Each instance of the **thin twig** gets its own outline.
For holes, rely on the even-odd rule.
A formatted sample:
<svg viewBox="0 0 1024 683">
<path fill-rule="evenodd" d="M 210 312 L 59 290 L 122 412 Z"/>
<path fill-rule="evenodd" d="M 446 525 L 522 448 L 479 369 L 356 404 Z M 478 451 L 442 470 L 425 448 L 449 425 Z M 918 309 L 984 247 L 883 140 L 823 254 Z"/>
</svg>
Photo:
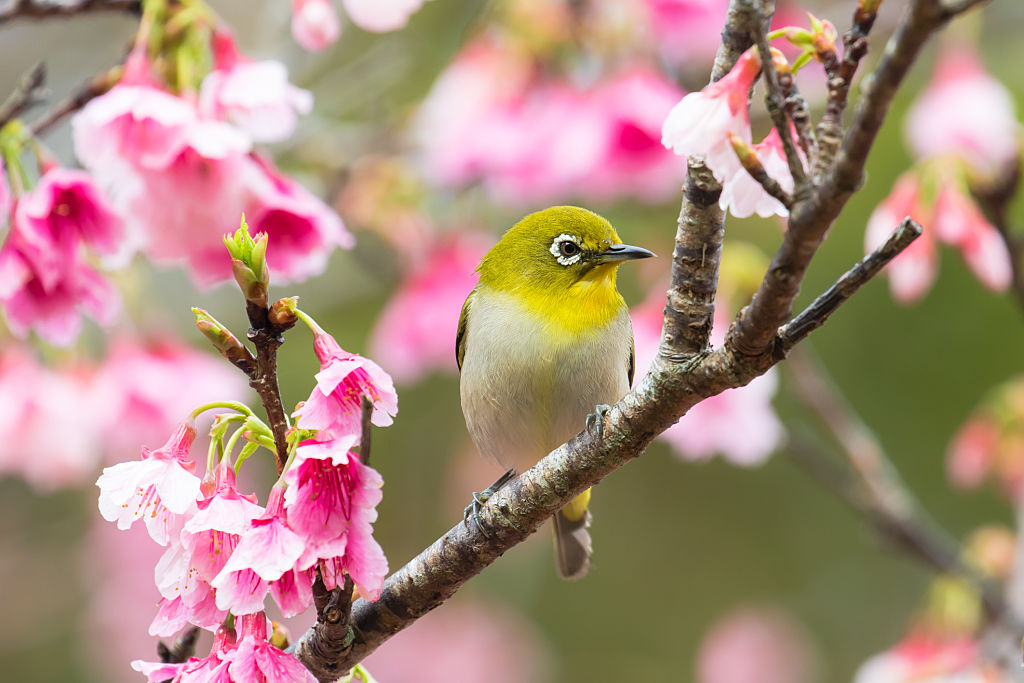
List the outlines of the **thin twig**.
<svg viewBox="0 0 1024 683">
<path fill-rule="evenodd" d="M 283 333 L 287 328 L 271 324 L 267 317 L 269 309 L 247 302 L 247 311 L 251 326 L 246 336 L 256 347 L 256 363 L 255 374 L 250 377 L 250 385 L 258 394 L 267 414 L 268 424 L 274 436 L 276 451 L 276 463 L 278 474 L 282 472 L 287 461 L 288 451 L 286 436 L 289 424 L 280 393 L 277 376 L 277 350 L 284 343 Z"/>
<path fill-rule="evenodd" d="M 907 216 L 883 244 L 856 264 L 790 322 L 780 328 L 778 334 L 778 347 L 783 355 L 796 344 L 824 323 L 837 308 L 921 235 L 922 227 Z"/>
<path fill-rule="evenodd" d="M 1011 267 L 1011 290 L 1017 299 L 1022 313 L 1024 313 L 1024 241 L 1019 232 L 1012 225 L 1010 217 L 1010 207 L 1020 185 L 1021 175 L 1021 159 L 1019 154 L 1009 167 L 994 176 L 993 182 L 983 185 L 972 185 L 971 191 L 985 215 L 999 233 L 1003 240 L 1009 254 Z"/>
<path fill-rule="evenodd" d="M 159 641 L 157 645 L 157 651 L 160 661 L 164 663 L 181 663 L 186 661 L 194 655 L 197 642 L 201 631 L 198 626 L 191 626 L 176 640 L 173 646 L 167 646 L 163 641 Z"/>
<path fill-rule="evenodd" d="M 23 75 L 16 87 L 0 107 L 0 128 L 13 119 L 18 117 L 26 110 L 44 101 L 44 86 L 46 75 L 46 68 L 44 62 L 39 62 Z"/>
<path fill-rule="evenodd" d="M 813 159 L 817 148 L 817 143 L 811 122 L 809 108 L 806 101 L 800 92 L 792 72 L 779 73 L 779 83 L 784 102 L 784 111 L 796 130 L 798 142 L 804 154 L 805 159 Z"/>
<path fill-rule="evenodd" d="M 359 460 L 364 465 L 369 465 L 371 450 L 372 416 L 374 406 L 371 398 L 364 393 L 361 397 L 361 424 L 359 448 Z"/>
<path fill-rule="evenodd" d="M 66 116 L 80 109 L 93 99 L 107 92 L 116 83 L 119 76 L 120 67 L 98 74 L 82 84 L 76 89 L 46 112 L 29 126 L 30 131 L 37 136 L 42 135 Z"/>
<path fill-rule="evenodd" d="M 787 367 L 795 381 L 798 397 L 820 420 L 839 446 L 856 478 L 835 481 L 831 488 L 846 502 L 865 516 L 878 530 L 936 571 L 954 575 L 966 581 L 978 592 L 990 621 L 998 620 L 1008 612 L 1006 602 L 994 585 L 963 560 L 958 543 L 928 516 L 903 482 L 877 438 L 832 383 L 825 368 L 806 351 L 793 354 Z M 825 459 L 821 452 L 797 447 L 794 454 L 802 460 Z"/>
<path fill-rule="evenodd" d="M 40 19 L 52 17 L 65 17 L 89 12 L 102 11 L 124 12 L 137 15 L 141 12 L 141 0 L 11 0 L 0 9 L 0 24 L 12 20 L 21 18 L 32 19 Z"/>
</svg>

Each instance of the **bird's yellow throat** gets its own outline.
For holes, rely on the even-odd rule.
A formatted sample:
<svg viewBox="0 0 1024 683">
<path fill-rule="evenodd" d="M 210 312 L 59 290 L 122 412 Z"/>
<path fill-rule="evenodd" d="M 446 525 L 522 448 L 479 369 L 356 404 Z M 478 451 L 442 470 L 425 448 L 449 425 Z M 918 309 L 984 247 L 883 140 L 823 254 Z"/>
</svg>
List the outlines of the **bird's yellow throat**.
<svg viewBox="0 0 1024 683">
<path fill-rule="evenodd" d="M 524 308 L 544 322 L 547 329 L 558 338 L 571 342 L 580 336 L 603 327 L 612 320 L 625 308 L 626 304 L 616 288 L 617 262 L 595 266 L 582 278 L 567 288 L 555 287 L 546 288 L 534 287 L 523 287 L 517 294 Z"/>
</svg>

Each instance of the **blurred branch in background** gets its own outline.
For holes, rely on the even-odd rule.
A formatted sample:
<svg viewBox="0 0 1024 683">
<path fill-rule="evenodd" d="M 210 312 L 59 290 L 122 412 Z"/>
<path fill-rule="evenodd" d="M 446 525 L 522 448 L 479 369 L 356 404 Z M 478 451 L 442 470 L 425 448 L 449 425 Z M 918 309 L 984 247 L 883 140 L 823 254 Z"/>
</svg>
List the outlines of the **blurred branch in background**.
<svg viewBox="0 0 1024 683">
<path fill-rule="evenodd" d="M 105 11 L 121 12 L 136 15 L 140 14 L 142 4 L 140 0 L 7 0 L 0 3 L 0 24 L 9 21 L 21 18 L 32 19 L 42 19 L 52 17 L 67 17 L 90 12 Z"/>
<path fill-rule="evenodd" d="M 27 72 L 23 76 L 17 87 L 0 106 L 0 129 L 9 121 L 20 116 L 27 110 L 45 101 L 45 87 L 46 70 L 44 62 L 39 62 Z"/>
</svg>

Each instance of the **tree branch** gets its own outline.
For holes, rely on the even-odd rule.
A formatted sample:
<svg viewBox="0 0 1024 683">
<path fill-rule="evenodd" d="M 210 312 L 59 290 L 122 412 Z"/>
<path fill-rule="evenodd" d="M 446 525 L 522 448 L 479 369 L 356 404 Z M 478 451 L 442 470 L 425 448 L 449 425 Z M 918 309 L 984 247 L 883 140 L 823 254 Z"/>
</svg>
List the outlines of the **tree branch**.
<svg viewBox="0 0 1024 683">
<path fill-rule="evenodd" d="M 30 131 L 37 136 L 42 135 L 66 116 L 84 107 L 88 102 L 110 90 L 120 77 L 120 66 L 97 75 L 88 80 L 46 112 L 29 126 Z"/>
<path fill-rule="evenodd" d="M 885 243 L 864 258 L 842 276 L 799 315 L 779 329 L 777 346 L 783 354 L 804 338 L 812 331 L 821 326 L 840 305 L 922 234 L 922 227 L 908 216 L 888 238 Z"/>
<path fill-rule="evenodd" d="M 283 333 L 293 325 L 276 325 L 269 320 L 269 308 L 247 301 L 247 314 L 251 325 L 246 336 L 256 347 L 256 362 L 255 373 L 250 376 L 250 385 L 258 394 L 267 414 L 269 426 L 273 432 L 276 450 L 276 466 L 279 475 L 287 461 L 288 451 L 286 437 L 289 423 L 280 394 L 277 376 L 277 350 L 284 342 Z"/>
<path fill-rule="evenodd" d="M 141 0 L 9 0 L 0 7 L 0 23 L 20 18 L 37 19 L 60 16 L 70 16 L 89 12 L 102 11 L 116 11 L 137 15 L 141 13 Z"/>
<path fill-rule="evenodd" d="M 45 63 L 39 62 L 23 75 L 17 86 L 0 107 L 0 128 L 4 127 L 9 121 L 20 116 L 23 112 L 43 101 L 43 93 L 46 74 Z"/>
</svg>

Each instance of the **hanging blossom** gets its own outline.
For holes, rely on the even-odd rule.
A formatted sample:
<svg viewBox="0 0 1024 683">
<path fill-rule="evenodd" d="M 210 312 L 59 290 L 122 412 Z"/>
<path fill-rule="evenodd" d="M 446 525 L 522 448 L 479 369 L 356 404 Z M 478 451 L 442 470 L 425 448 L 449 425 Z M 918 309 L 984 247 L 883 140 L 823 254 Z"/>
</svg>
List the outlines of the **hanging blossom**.
<svg viewBox="0 0 1024 683">
<path fill-rule="evenodd" d="M 305 49 L 314 52 L 324 50 L 338 40 L 341 30 L 338 14 L 330 0 L 292 0 L 292 14 L 291 31 L 296 42 Z M 394 31 L 403 28 L 414 13 L 422 6 L 424 0 L 341 0 L 350 20 L 363 30 L 379 33 Z"/>
<path fill-rule="evenodd" d="M 734 134 L 747 144 L 751 143 L 751 135 L 748 106 L 749 91 L 761 69 L 761 62 L 755 50 L 747 50 L 739 59 L 727 75 L 698 92 L 689 93 L 670 111 L 664 122 L 662 130 L 662 144 L 681 156 L 702 155 L 718 181 L 723 182 L 739 172 L 743 172 L 729 139 L 729 133 Z"/>
<path fill-rule="evenodd" d="M 459 316 L 466 294 L 475 284 L 475 268 L 493 240 L 482 233 L 464 232 L 434 245 L 412 265 L 397 291 L 384 308 L 374 326 L 370 343 L 372 353 L 398 382 L 416 382 L 432 369 L 456 372 L 455 358 L 450 345 L 456 332 Z"/>
<path fill-rule="evenodd" d="M 987 177 L 1005 172 L 1018 156 L 1018 125 L 1013 97 L 1006 87 L 986 72 L 979 56 L 972 46 L 961 44 L 940 50 L 931 81 L 912 106 L 905 121 L 905 137 L 918 159 L 949 157 L 962 160 L 976 173 Z"/>
<path fill-rule="evenodd" d="M 560 197 L 577 196 L 592 202 L 609 202 L 628 195 L 649 202 L 660 202 L 678 190 L 684 171 L 658 143 L 661 121 L 682 94 L 665 76 L 646 66 L 632 65 L 583 88 L 561 77 L 542 75 L 518 52 L 507 49 L 494 40 L 480 39 L 466 46 L 442 74 L 422 104 L 415 123 L 415 133 L 421 148 L 424 171 L 430 182 L 456 188 L 480 180 L 496 200 L 516 205 L 548 203 Z"/>
<path fill-rule="evenodd" d="M 745 169 L 741 169 L 723 181 L 719 204 L 723 210 L 728 209 L 736 218 L 745 218 L 755 214 L 765 218 L 775 215 L 782 217 L 788 216 L 788 209 L 777 199 L 768 194 L 761 185 Z M 790 170 L 781 138 L 776 128 L 772 128 L 769 134 L 760 142 L 751 147 L 767 174 L 778 182 L 781 188 L 788 193 L 793 193 L 795 183 Z M 802 152 L 797 152 L 806 171 L 807 163 Z M 795 141 L 795 130 L 790 129 Z"/>
<path fill-rule="evenodd" d="M 759 683 L 808 683 L 817 679 L 816 652 L 805 627 L 786 611 L 774 605 L 746 605 L 736 608 L 716 619 L 702 639 L 698 647 L 695 683 L 741 683 L 755 681 Z"/>
<path fill-rule="evenodd" d="M 978 642 L 968 637 L 957 637 L 949 639 L 937 639 L 912 633 L 894 648 L 871 657 L 855 673 L 853 683 L 947 683 L 954 680 L 958 683 L 1001 683 L 1009 680 L 1001 675 L 995 668 L 986 665 L 980 660 Z"/>
<path fill-rule="evenodd" d="M 10 215 L 10 228 L 0 250 L 0 306 L 9 329 L 23 339 L 31 329 L 52 345 L 63 347 L 71 345 L 81 331 L 83 311 L 103 325 L 112 324 L 120 309 L 120 297 L 110 282 L 85 262 L 86 249 L 98 255 L 110 255 L 118 250 L 123 236 L 123 225 L 103 194 L 87 173 L 48 165 L 36 186 L 14 200 Z"/>
<path fill-rule="evenodd" d="M 354 242 L 337 215 L 320 200 L 252 152 L 253 141 L 279 140 L 293 132 L 296 116 L 309 110 L 309 94 L 288 84 L 284 67 L 275 62 L 254 62 L 238 54 L 230 35 L 219 33 L 215 41 L 217 66 L 202 83 L 198 103 L 169 93 L 153 78 L 146 55 L 137 51 L 128 58 L 123 79 L 107 93 L 93 100 L 71 121 L 76 154 L 109 195 L 128 226 L 128 244 L 161 265 L 185 264 L 199 284 L 210 285 L 230 278 L 230 260 L 221 247 L 225 216 L 247 215 L 256 232 L 271 234 L 282 247 L 268 256 L 281 281 L 301 280 L 322 273 L 333 248 L 350 248 Z"/>
<path fill-rule="evenodd" d="M 146 676 L 149 683 L 162 683 L 169 681 L 176 683 L 194 682 L 202 681 L 228 683 L 233 680 L 259 680 L 258 678 L 246 679 L 231 679 L 229 670 L 230 662 L 227 655 L 235 650 L 238 646 L 234 629 L 221 626 L 216 629 L 211 653 L 205 658 L 191 657 L 184 663 L 149 662 L 137 659 L 131 663 L 132 668 Z M 298 677 L 293 680 L 304 680 Z"/>
<path fill-rule="evenodd" d="M 669 443 L 673 451 L 685 460 L 697 461 L 706 460 L 719 453 L 734 465 L 753 466 L 762 464 L 783 441 L 785 432 L 770 403 L 778 388 L 777 374 L 773 369 L 742 387 L 731 389 L 705 399 L 693 407 L 674 425 L 657 437 Z M 663 319 L 661 300 L 653 300 L 631 312 L 634 333 L 636 377 L 642 376 L 657 354 Z M 723 343 L 728 321 L 719 313 L 725 307 L 717 306 L 711 342 L 716 345 Z"/>
<path fill-rule="evenodd" d="M 938 265 L 937 242 L 943 242 L 958 248 L 967 266 L 983 285 L 993 291 L 1005 291 L 1012 282 L 1012 267 L 1009 252 L 995 227 L 991 225 L 959 181 L 941 170 L 937 175 L 926 172 L 907 171 L 897 180 L 890 195 L 876 208 L 869 219 L 865 237 L 865 249 L 869 252 L 882 244 L 903 218 L 909 216 L 924 227 L 924 233 L 886 267 L 893 298 L 904 304 L 914 303 L 925 295 L 937 277 Z M 925 181 L 940 188 L 933 208 L 929 209 L 925 197 Z"/>
</svg>

